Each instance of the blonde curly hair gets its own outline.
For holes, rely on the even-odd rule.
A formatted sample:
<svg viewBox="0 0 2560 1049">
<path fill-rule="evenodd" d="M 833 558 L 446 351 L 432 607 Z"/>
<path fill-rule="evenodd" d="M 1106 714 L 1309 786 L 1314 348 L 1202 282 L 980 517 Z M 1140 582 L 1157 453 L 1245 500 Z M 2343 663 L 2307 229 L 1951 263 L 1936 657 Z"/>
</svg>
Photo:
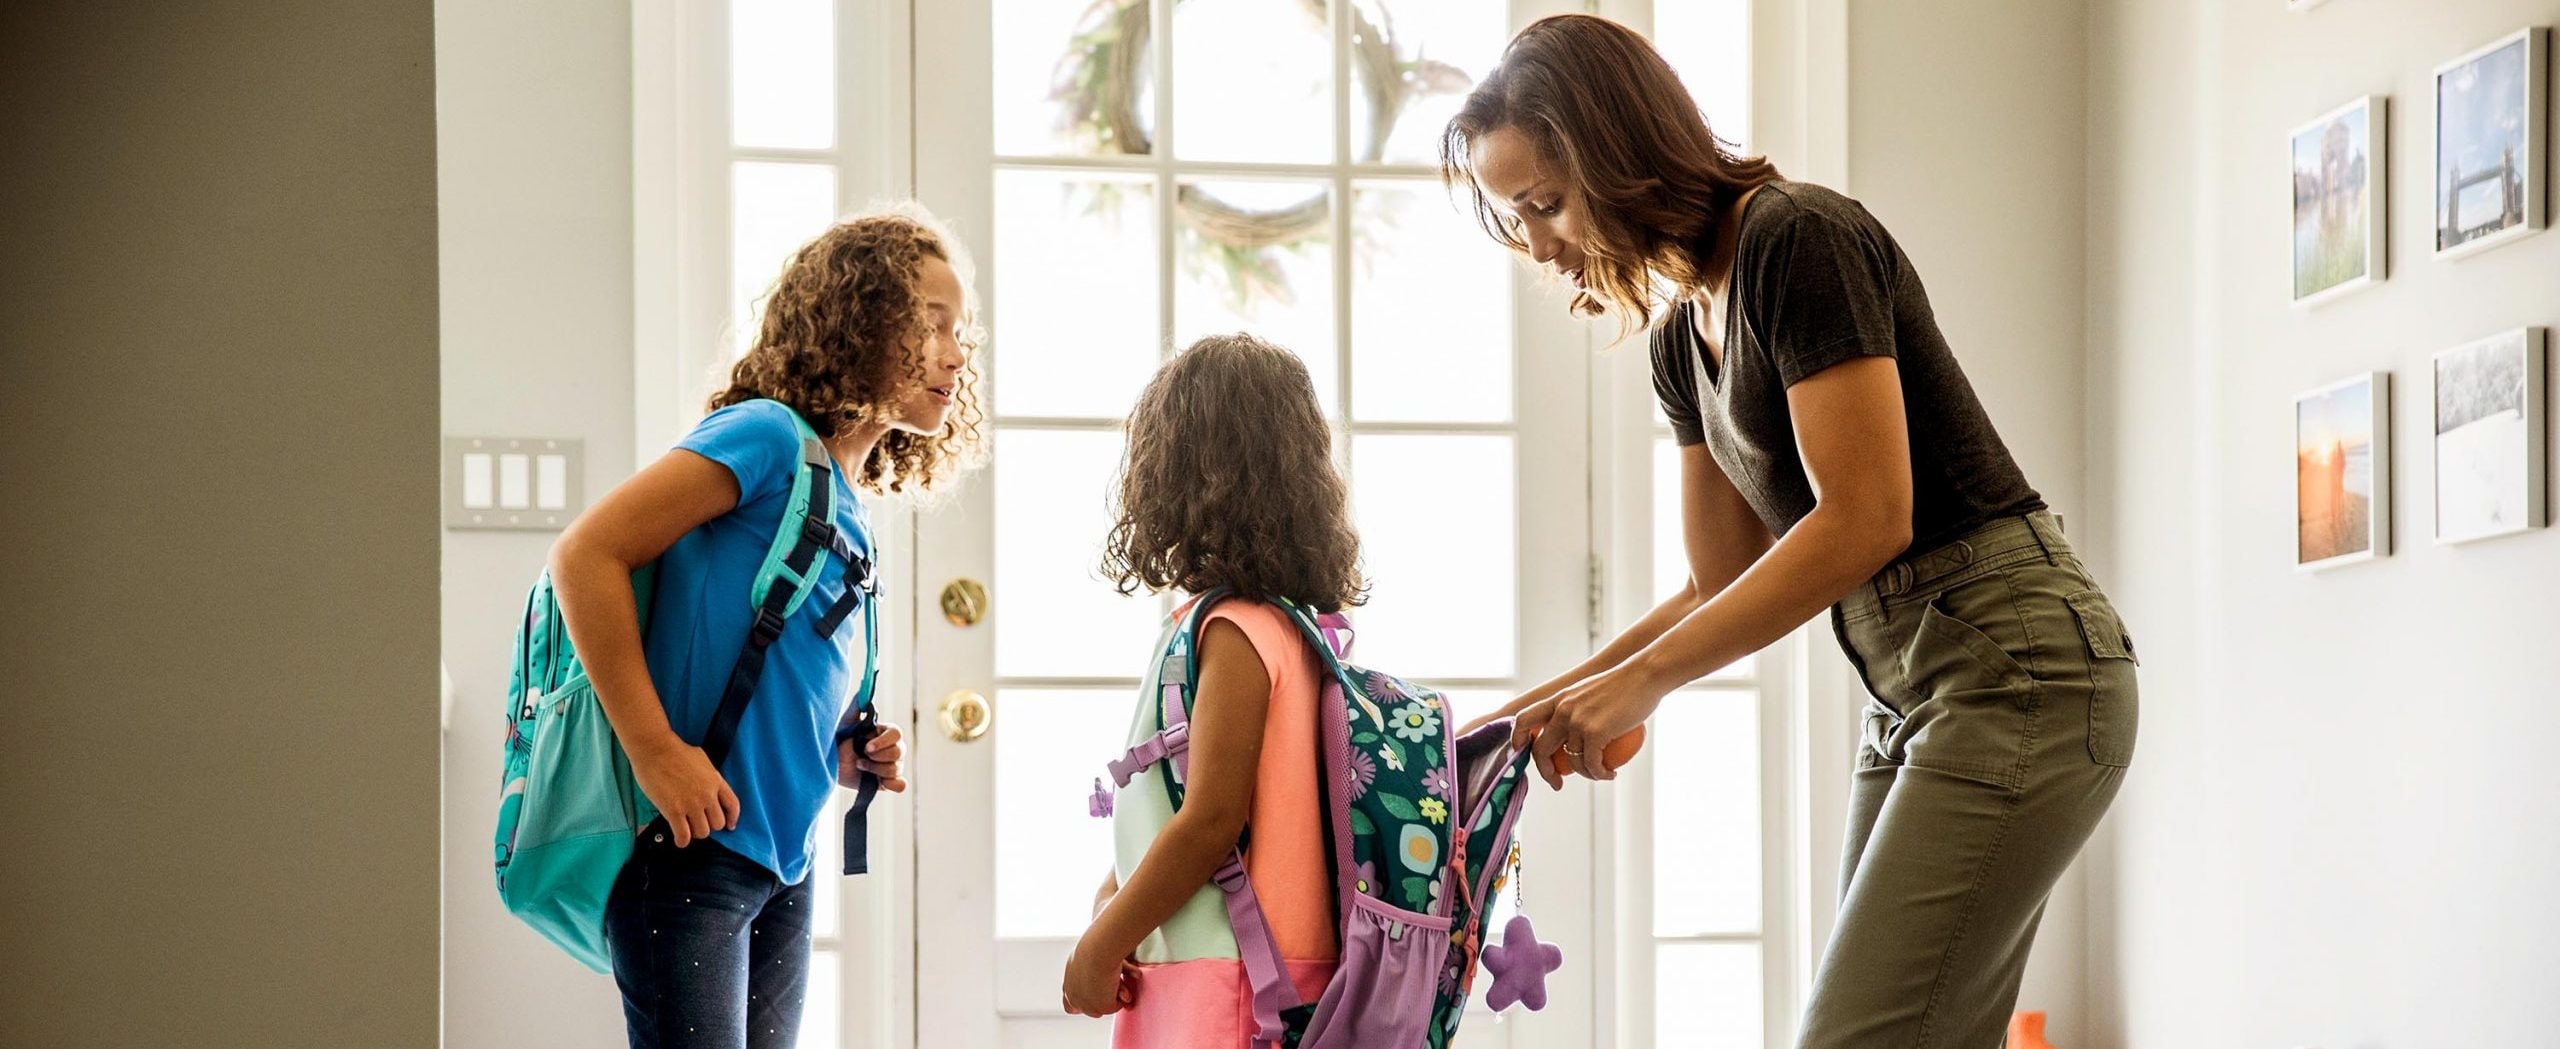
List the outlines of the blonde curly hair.
<svg viewBox="0 0 2560 1049">
<path fill-rule="evenodd" d="M 913 349 L 929 336 L 921 287 L 921 268 L 928 257 L 951 265 L 965 291 L 959 341 L 970 357 L 954 389 L 955 408 L 942 430 L 928 435 L 892 430 L 881 438 L 852 479 L 876 494 L 936 489 L 984 461 L 985 447 L 976 355 L 984 339 L 972 286 L 972 265 L 962 244 L 922 206 L 906 202 L 844 219 L 797 251 L 765 296 L 762 324 L 750 350 L 732 366 L 727 387 L 710 397 L 708 411 L 755 399 L 774 399 L 798 411 L 823 438 L 888 413 L 903 390 L 925 382 L 925 363 Z"/>
</svg>

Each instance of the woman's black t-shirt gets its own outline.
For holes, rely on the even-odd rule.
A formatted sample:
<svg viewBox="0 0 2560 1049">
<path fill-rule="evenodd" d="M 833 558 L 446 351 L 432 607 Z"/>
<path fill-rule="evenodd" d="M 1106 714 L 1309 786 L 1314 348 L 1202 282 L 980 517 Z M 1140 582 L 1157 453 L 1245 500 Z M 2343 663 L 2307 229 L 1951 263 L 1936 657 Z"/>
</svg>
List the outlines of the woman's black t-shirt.
<svg viewBox="0 0 2560 1049">
<path fill-rule="evenodd" d="M 1679 303 L 1652 336 L 1652 368 L 1657 394 L 1681 445 L 1707 443 L 1716 462 L 1775 536 L 1783 536 L 1815 507 L 1815 498 L 1797 448 L 1786 389 L 1833 365 L 1866 355 L 1896 359 L 1904 400 L 1912 468 L 1914 552 L 1941 546 L 1994 519 L 2044 509 L 1988 418 L 1937 325 L 1918 274 L 1886 229 L 1857 202 L 1830 190 L 1801 182 L 1766 183 L 1746 204 L 1726 306 L 1722 366 L 1710 359 L 1695 332 L 1692 301 Z"/>
</svg>

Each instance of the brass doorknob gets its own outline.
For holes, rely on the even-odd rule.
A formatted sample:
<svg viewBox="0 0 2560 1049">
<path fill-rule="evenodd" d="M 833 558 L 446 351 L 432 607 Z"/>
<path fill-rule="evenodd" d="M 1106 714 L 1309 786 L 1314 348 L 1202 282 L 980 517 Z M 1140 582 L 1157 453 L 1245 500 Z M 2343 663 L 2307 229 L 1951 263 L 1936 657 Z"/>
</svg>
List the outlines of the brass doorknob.
<svg viewBox="0 0 2560 1049">
<path fill-rule="evenodd" d="M 948 621 L 959 627 L 973 626 L 984 618 L 987 606 L 987 591 L 979 581 L 959 577 L 947 584 L 940 593 L 940 608 Z"/>
<path fill-rule="evenodd" d="M 957 742 L 970 742 L 983 737 L 992 727 L 992 707 L 988 700 L 978 692 L 962 689 L 950 693 L 942 698 L 939 709 L 941 723 L 948 737 Z"/>
</svg>

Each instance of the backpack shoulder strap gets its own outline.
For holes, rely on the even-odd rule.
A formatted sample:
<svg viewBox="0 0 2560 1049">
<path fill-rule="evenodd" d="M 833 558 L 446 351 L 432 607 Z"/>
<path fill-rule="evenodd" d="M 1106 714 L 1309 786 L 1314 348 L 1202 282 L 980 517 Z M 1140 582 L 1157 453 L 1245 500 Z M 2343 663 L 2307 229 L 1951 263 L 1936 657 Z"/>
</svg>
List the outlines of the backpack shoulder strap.
<svg viewBox="0 0 2560 1049">
<path fill-rule="evenodd" d="M 841 541 L 833 525 L 833 461 L 807 421 L 794 411 L 789 414 L 801 439 L 801 465 L 795 472 L 788 505 L 749 595 L 754 613 L 744 645 L 703 740 L 703 750 L 716 768 L 724 763 L 747 705 L 761 676 L 770 647 L 812 591 L 825 554 Z"/>
</svg>

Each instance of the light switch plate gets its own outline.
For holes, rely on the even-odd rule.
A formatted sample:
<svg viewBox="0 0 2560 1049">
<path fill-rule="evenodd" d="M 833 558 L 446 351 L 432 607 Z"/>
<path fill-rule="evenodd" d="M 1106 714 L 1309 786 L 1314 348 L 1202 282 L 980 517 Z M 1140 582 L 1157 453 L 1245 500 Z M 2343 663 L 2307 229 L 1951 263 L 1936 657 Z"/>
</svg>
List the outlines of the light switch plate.
<svg viewBox="0 0 2560 1049">
<path fill-rule="evenodd" d="M 445 436 L 444 441 L 444 519 L 447 529 L 466 530 L 478 529 L 556 531 L 564 528 L 583 507 L 583 441 L 569 438 Z"/>
</svg>

